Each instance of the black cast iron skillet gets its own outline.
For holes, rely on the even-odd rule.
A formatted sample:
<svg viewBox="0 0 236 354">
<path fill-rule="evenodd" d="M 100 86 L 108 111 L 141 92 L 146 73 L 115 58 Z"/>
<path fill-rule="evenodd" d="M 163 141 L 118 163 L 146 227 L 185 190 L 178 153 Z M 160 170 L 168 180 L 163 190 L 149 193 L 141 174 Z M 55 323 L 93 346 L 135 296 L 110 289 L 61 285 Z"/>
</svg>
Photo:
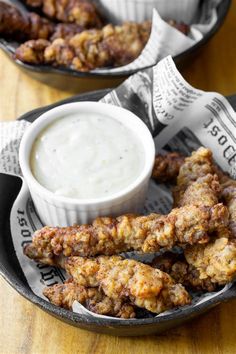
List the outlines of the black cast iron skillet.
<svg viewBox="0 0 236 354">
<path fill-rule="evenodd" d="M 0 174 L 0 273 L 7 282 L 24 297 L 45 311 L 63 321 L 74 326 L 92 331 L 119 336 L 137 336 L 158 333 L 181 324 L 198 316 L 220 303 L 225 302 L 236 297 L 236 283 L 231 289 L 200 305 L 196 308 L 191 307 L 184 310 L 179 313 L 178 312 L 161 317 L 151 318 L 124 320 L 104 319 L 92 318 L 86 315 L 80 315 L 64 309 L 57 307 L 35 295 L 30 289 L 19 264 L 14 249 L 11 236 L 10 225 L 10 214 L 12 206 L 22 186 L 22 180 L 18 177 L 2 174 Z M 39 108 L 25 114 L 20 118 L 32 122 L 38 118 L 44 112 L 54 107 L 65 103 L 81 101 L 97 101 L 103 97 L 110 90 L 101 90 L 87 94 L 78 95 L 45 107 Z M 227 97 L 232 106 L 236 110 L 236 96 Z"/>
<path fill-rule="evenodd" d="M 80 72 L 67 68 L 55 68 L 51 66 L 33 65 L 26 64 L 18 60 L 13 60 L 12 55 L 14 51 L 15 42 L 1 38 L 0 39 L 0 47 L 13 61 L 19 68 L 35 79 L 54 87 L 64 90 L 69 90 L 79 92 L 83 92 L 105 88 L 110 87 L 117 86 L 126 78 L 135 72 L 130 70 L 129 74 L 122 72 L 118 74 L 113 73 L 101 74 L 89 72 L 87 73 Z M 223 0 L 219 5 L 217 9 L 218 19 L 216 23 L 210 31 L 196 44 L 180 54 L 174 57 L 175 62 L 179 68 L 185 66 L 199 51 L 216 33 L 219 30 L 223 23 L 229 10 L 231 4 L 231 0 Z M 17 5 L 22 5 L 19 0 L 11 0 L 10 2 Z"/>
</svg>

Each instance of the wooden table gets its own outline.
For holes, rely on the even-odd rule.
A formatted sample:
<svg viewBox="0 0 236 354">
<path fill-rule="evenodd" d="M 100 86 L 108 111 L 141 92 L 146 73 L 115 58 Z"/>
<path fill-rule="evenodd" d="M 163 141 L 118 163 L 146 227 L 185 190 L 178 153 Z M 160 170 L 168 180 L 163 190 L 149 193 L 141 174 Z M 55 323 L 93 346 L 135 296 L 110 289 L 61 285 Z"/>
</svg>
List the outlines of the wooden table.
<svg viewBox="0 0 236 354">
<path fill-rule="evenodd" d="M 179 353 L 184 354 L 199 353 L 227 353 L 232 354 L 236 352 L 236 300 L 220 305 L 201 317 L 185 325 L 158 336 L 153 336 L 133 338 L 120 338 L 97 334 L 74 328 L 50 316 L 23 298 L 2 279 L 0 279 L 0 354 L 23 354 L 27 353 L 38 354 L 56 353 L 103 354 L 126 354 Z M 236 15 L 236 1 L 233 1 L 233 5 L 224 26 L 199 56 L 183 72 L 184 77 L 194 86 L 206 90 L 219 92 L 225 95 L 236 93 L 236 54 L 235 37 Z M 0 120 L 14 120 L 21 114 L 37 107 L 48 104 L 69 96 L 72 93 L 59 91 L 46 86 L 31 79 L 21 72 L 0 52 Z"/>
</svg>

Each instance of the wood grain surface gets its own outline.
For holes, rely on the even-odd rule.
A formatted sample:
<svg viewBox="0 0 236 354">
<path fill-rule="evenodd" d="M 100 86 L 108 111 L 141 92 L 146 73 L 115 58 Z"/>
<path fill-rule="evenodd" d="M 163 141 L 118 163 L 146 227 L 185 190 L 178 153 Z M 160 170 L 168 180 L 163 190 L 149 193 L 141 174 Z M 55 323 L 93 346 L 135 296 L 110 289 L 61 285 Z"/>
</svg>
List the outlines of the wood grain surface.
<svg viewBox="0 0 236 354">
<path fill-rule="evenodd" d="M 72 327 L 50 316 L 23 298 L 0 277 L 0 354 L 50 354 L 59 353 L 72 354 L 76 353 L 83 354 L 133 354 L 150 354 L 154 353 L 163 354 L 175 353 L 188 354 L 207 354 L 231 354 L 236 353 L 236 300 L 220 305 L 208 313 L 185 325 L 169 331 L 161 335 L 133 338 L 121 338 L 102 335 L 92 333 Z M 182 72 L 185 78 L 193 85 L 198 88 L 211 91 L 217 91 L 225 95 L 236 93 L 236 47 L 235 42 L 236 20 L 236 1 L 234 1 L 229 15 L 222 29 L 204 49 L 201 54 L 192 61 Z M 70 96 L 70 92 L 62 92 L 37 82 L 21 72 L 0 52 L 0 120 L 13 120 L 23 113 L 40 106 L 45 105 Z"/>
</svg>

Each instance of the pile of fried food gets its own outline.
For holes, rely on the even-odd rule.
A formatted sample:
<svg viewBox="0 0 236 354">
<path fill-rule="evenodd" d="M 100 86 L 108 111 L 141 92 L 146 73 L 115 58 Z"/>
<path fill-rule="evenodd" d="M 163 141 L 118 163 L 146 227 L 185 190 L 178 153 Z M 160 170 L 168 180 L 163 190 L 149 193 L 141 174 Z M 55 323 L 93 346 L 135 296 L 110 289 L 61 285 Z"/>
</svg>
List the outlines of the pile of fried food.
<svg viewBox="0 0 236 354">
<path fill-rule="evenodd" d="M 210 292 L 234 280 L 236 273 L 236 182 L 221 171 L 213 161 L 212 152 L 208 149 L 201 147 L 186 158 L 176 153 L 157 155 L 152 177 L 159 183 L 167 182 L 176 184 L 173 188 L 174 207 L 168 215 L 152 214 L 146 216 L 124 215 L 116 218 L 106 217 L 97 218 L 91 225 L 79 225 L 68 227 L 45 227 L 35 233 L 32 242 L 25 247 L 24 252 L 28 257 L 40 263 L 64 268 L 71 278 L 64 283 L 45 288 L 44 295 L 55 305 L 71 309 L 74 301 L 78 301 L 91 311 L 100 314 L 124 318 L 135 318 L 138 307 L 156 314 L 177 307 L 192 303 L 188 290 Z M 143 253 L 159 253 L 150 264 L 145 264 L 132 259 L 124 259 L 118 254 L 129 251 L 135 251 Z M 179 246 L 183 253 L 178 254 L 171 251 L 174 246 Z"/>
<path fill-rule="evenodd" d="M 140 55 L 149 38 L 151 29 L 151 21 L 146 21 L 142 23 L 128 22 L 118 26 L 108 24 L 91 0 L 26 0 L 25 3 L 40 14 L 34 12 L 22 13 L 19 9 L 4 2 L 0 2 L 0 35 L 6 38 L 10 38 L 22 43 L 16 50 L 15 57 L 23 62 L 31 64 L 46 64 L 57 66 L 66 67 L 81 71 L 88 71 L 96 68 L 121 66 L 130 63 Z M 168 23 L 187 35 L 189 28 L 186 24 L 179 24 L 172 20 Z"/>
</svg>

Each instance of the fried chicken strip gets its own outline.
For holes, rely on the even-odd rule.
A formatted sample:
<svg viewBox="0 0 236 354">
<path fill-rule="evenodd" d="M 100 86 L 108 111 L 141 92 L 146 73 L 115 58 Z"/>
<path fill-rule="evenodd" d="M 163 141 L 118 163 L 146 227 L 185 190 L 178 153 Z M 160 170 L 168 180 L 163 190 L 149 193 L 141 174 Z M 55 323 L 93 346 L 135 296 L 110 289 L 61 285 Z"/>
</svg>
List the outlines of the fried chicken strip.
<svg viewBox="0 0 236 354">
<path fill-rule="evenodd" d="M 40 7 L 45 15 L 52 19 L 55 19 L 62 22 L 70 23 L 75 23 L 81 26 L 88 28 L 97 28 L 101 27 L 102 23 L 101 17 L 95 5 L 92 1 L 86 0 L 26 0 L 26 4 L 36 8 Z"/>
<path fill-rule="evenodd" d="M 201 147 L 198 150 L 193 152 L 191 156 L 185 158 L 181 155 L 177 153 L 170 153 L 164 156 L 157 155 L 153 176 L 158 182 L 162 182 L 159 176 L 161 176 L 164 172 L 167 183 L 176 180 L 178 185 L 173 189 L 174 205 L 177 206 L 192 205 L 211 205 L 211 206 L 217 203 L 216 198 L 219 198 L 220 188 L 218 178 L 215 172 L 215 167 L 213 161 L 212 152 L 208 149 Z M 211 199 L 210 204 L 209 203 L 209 199 Z"/>
<path fill-rule="evenodd" d="M 217 284 L 212 283 L 211 278 L 207 277 L 203 279 L 200 279 L 200 271 L 191 264 L 188 264 L 183 254 L 181 255 L 169 252 L 167 252 L 162 255 L 155 257 L 152 263 L 152 267 L 157 268 L 169 274 L 176 282 L 181 284 L 188 289 L 196 291 L 206 291 L 211 292 L 216 289 Z"/>
<path fill-rule="evenodd" d="M 183 165 L 185 158 L 185 157 L 178 153 L 174 152 L 164 155 L 158 154 L 155 159 L 155 162 L 152 174 L 152 176 L 156 181 L 160 183 L 164 183 L 168 182 L 171 183 L 175 183 L 181 166 Z"/>
<path fill-rule="evenodd" d="M 50 37 L 54 30 L 54 24 L 47 20 L 34 13 L 23 13 L 15 7 L 3 2 L 0 2 L 0 33 L 5 37 L 9 37 L 18 40 L 36 39 L 40 38 L 47 39 Z"/>
<path fill-rule="evenodd" d="M 81 33 L 84 29 L 83 27 L 76 24 L 67 24 L 59 23 L 54 26 L 54 30 L 51 36 L 50 37 L 50 42 L 60 38 L 61 39 L 69 40 L 69 39 L 77 34 Z"/>
<path fill-rule="evenodd" d="M 169 275 L 161 271 L 143 263 L 128 259 L 123 259 L 117 256 L 109 257 L 104 256 L 93 259 L 78 257 L 71 257 L 65 260 L 65 270 L 80 284 L 87 287 L 91 287 L 98 286 L 107 296 L 115 301 L 119 300 L 128 301 L 137 306 L 158 314 L 164 311 L 172 308 L 176 306 L 182 306 L 190 303 L 190 296 L 181 284 L 176 284 Z"/>
<path fill-rule="evenodd" d="M 226 227 L 219 228 L 215 234 L 215 236 L 208 244 L 202 245 L 197 244 L 185 247 L 184 254 L 189 267 L 184 266 L 188 271 L 193 269 L 200 282 L 201 281 L 214 284 L 223 285 L 233 280 L 236 275 L 236 241 L 232 238 L 235 226 L 234 222 L 235 214 L 235 190 L 236 182 L 232 180 L 223 174 L 219 173 L 217 168 L 212 161 L 212 156 L 209 150 L 201 148 L 196 152 L 192 156 L 186 159 L 180 170 L 177 180 L 179 187 L 178 204 L 184 206 L 191 204 L 202 205 L 213 205 L 218 202 L 219 197 L 223 195 L 229 210 L 229 224 L 230 230 Z M 217 172 L 219 177 L 210 173 Z M 206 170 L 209 174 L 203 177 Z M 200 178 L 196 179 L 199 175 Z"/>
<path fill-rule="evenodd" d="M 63 38 L 67 39 L 79 33 L 83 30 L 83 27 L 79 26 L 75 24 L 55 24 L 44 18 L 35 13 L 23 13 L 15 7 L 0 1 L 0 32 L 4 37 L 18 40 L 20 41 L 38 39 L 48 39 L 53 40 L 57 38 Z M 37 42 L 37 49 L 35 49 L 35 54 L 38 51 L 39 45 L 41 41 L 40 40 Z M 47 47 L 51 43 L 47 42 Z"/>
<path fill-rule="evenodd" d="M 232 237 L 236 239 L 236 181 L 230 178 L 227 174 L 221 173 L 219 176 L 221 184 L 222 190 L 222 199 L 224 203 L 227 207 L 229 211 L 229 228 L 231 232 Z"/>
<path fill-rule="evenodd" d="M 229 211 L 229 229 L 231 232 L 231 237 L 236 237 L 236 181 L 232 179 L 225 173 L 220 170 L 213 162 L 211 153 L 209 149 L 201 148 L 185 160 L 181 155 L 175 153 L 172 159 L 172 153 L 163 156 L 159 154 L 156 159 L 156 163 L 153 172 L 153 176 L 158 182 L 162 183 L 162 175 L 163 173 L 166 182 L 170 182 L 178 178 L 178 187 L 176 187 L 173 194 L 174 194 L 175 206 L 181 206 L 193 204 L 202 205 L 206 204 L 208 206 L 216 204 L 216 199 L 222 199 Z M 207 176 L 203 177 L 207 172 Z"/>
<path fill-rule="evenodd" d="M 185 251 L 185 256 L 188 264 L 192 265 L 198 270 L 199 274 L 199 278 L 204 280 L 210 278 L 211 282 L 216 284 L 223 285 L 235 279 L 236 275 L 236 240 L 223 237 L 219 237 L 212 241 L 208 244 L 203 246 L 199 245 L 195 245 L 191 247 L 187 247 Z"/>
<path fill-rule="evenodd" d="M 177 185 L 173 191 L 174 202 L 174 206 L 182 205 L 182 199 L 185 192 L 188 187 L 199 178 L 205 176 L 209 174 L 214 176 L 214 169 L 212 151 L 201 146 L 198 150 L 193 152 L 191 156 L 185 158 L 183 165 L 180 168 L 179 173 L 177 177 Z"/>
<path fill-rule="evenodd" d="M 190 157 L 183 156 L 179 153 L 175 152 L 170 152 L 164 155 L 159 154 L 156 156 L 154 168 L 152 177 L 159 183 L 176 183 L 181 168 L 182 168 L 181 173 L 180 180 L 183 179 L 183 181 L 177 183 L 183 185 L 183 189 L 186 189 L 189 183 L 206 174 L 211 173 L 219 173 L 215 169 L 210 167 L 213 163 L 212 158 L 212 154 L 209 150 L 202 147 L 195 151 L 194 151 Z M 188 159 L 187 164 L 184 168 L 181 167 L 185 164 L 185 159 Z M 191 166 L 192 164 L 197 165 L 192 168 Z"/>
<path fill-rule="evenodd" d="M 111 316 L 123 318 L 135 318 L 135 311 L 134 307 L 130 304 L 123 301 L 119 299 L 114 300 L 106 296 L 103 291 L 96 288 L 87 288 L 83 286 L 78 284 L 72 279 L 71 279 L 62 284 L 57 284 L 50 287 L 45 288 L 43 292 L 44 296 L 48 298 L 50 302 L 57 306 L 62 307 L 66 309 L 72 309 L 73 301 L 77 301 L 90 311 L 98 314 Z"/>
<path fill-rule="evenodd" d="M 44 39 L 40 39 L 36 40 L 32 40 L 28 41 L 17 49 L 18 53 L 20 50 L 20 48 L 24 48 L 24 61 L 28 63 L 34 62 L 32 63 L 37 64 L 41 64 L 44 59 L 44 52 L 47 47 L 50 43 L 50 42 Z M 20 55 L 15 55 L 16 59 L 20 59 Z"/>
<path fill-rule="evenodd" d="M 207 174 L 206 176 L 200 177 L 186 188 L 186 189 L 183 193 L 181 198 L 178 203 L 178 207 L 191 206 L 189 205 L 196 206 L 203 206 L 212 207 L 218 203 L 222 192 L 218 177 L 215 173 L 214 175 L 211 174 Z"/>
<path fill-rule="evenodd" d="M 174 245 L 185 244 L 205 243 L 209 241 L 209 233 L 216 230 L 220 230 L 228 224 L 228 209 L 221 204 L 217 204 L 212 207 L 208 207 L 186 206 L 182 208 L 173 209 L 168 215 L 151 214 L 147 216 L 142 216 L 126 215 L 115 218 L 104 217 L 95 219 L 92 225 L 86 225 L 67 227 L 45 227 L 35 233 L 32 242 L 25 247 L 24 252 L 28 257 L 45 264 L 57 264 L 57 258 L 61 256 L 83 256 L 110 255 L 118 254 L 122 252 L 133 250 L 145 252 L 157 252 L 163 247 L 171 249 Z"/>
<path fill-rule="evenodd" d="M 83 31 L 71 37 L 71 30 L 69 36 L 65 36 L 63 31 L 63 38 L 59 38 L 59 34 L 52 36 L 53 39 L 57 38 L 47 45 L 44 49 L 43 57 L 40 54 L 41 60 L 40 64 L 49 64 L 55 66 L 60 66 L 69 67 L 76 70 L 83 71 L 88 71 L 97 68 L 123 66 L 135 60 L 141 53 L 149 38 L 151 30 L 151 21 L 146 21 L 142 23 L 127 22 L 119 26 L 107 25 L 101 29 L 92 29 Z M 32 64 L 39 64 L 35 59 L 39 57 L 38 53 L 38 41 L 31 42 L 27 42 L 18 47 L 15 54 L 16 58 L 24 62 Z M 31 56 L 29 56 L 29 48 L 30 46 Z"/>
<path fill-rule="evenodd" d="M 153 265 L 165 271 L 171 275 L 175 281 L 179 282 L 188 288 L 192 288 L 198 290 L 202 290 L 213 291 L 217 285 L 224 285 L 233 280 L 236 276 L 236 241 L 233 237 L 233 232 L 235 226 L 231 219 L 231 224 L 229 224 L 229 229 L 226 227 L 219 228 L 217 232 L 212 236 L 212 240 L 207 244 L 202 245 L 198 244 L 187 246 L 184 251 L 185 258 L 182 256 L 179 260 L 177 256 L 164 255 L 155 259 Z M 214 203 L 214 194 L 209 197 L 209 190 L 207 190 L 204 198 L 204 187 L 197 192 L 202 192 L 202 197 L 200 197 L 198 202 L 199 204 L 208 202 L 209 204 Z M 186 190 L 187 194 L 184 194 L 182 201 L 188 201 L 187 195 L 190 195 L 187 193 L 193 191 L 193 195 L 189 197 L 190 202 L 195 202 L 193 185 L 200 182 L 197 182 L 205 177 L 201 177 Z M 226 197 L 230 198 L 233 207 L 235 201 L 235 195 L 225 190 L 227 192 Z M 232 218 L 235 208 L 234 211 L 230 213 Z M 213 175 L 207 175 L 206 178 L 208 178 Z"/>
<path fill-rule="evenodd" d="M 55 66 L 61 66 L 70 67 L 76 70 L 85 71 L 108 66 L 119 66 L 127 64 L 137 58 L 143 49 L 149 38 L 151 27 L 151 23 L 147 21 L 140 24 L 131 22 L 125 23 L 121 26 L 114 26 L 110 24 L 104 27 L 100 30 L 95 29 L 84 31 L 70 38 L 64 39 L 56 39 L 45 47 L 42 59 L 40 64 L 51 64 Z M 38 49 L 37 40 L 29 43 L 27 42 L 18 47 L 15 54 L 16 58 L 26 63 L 36 64 L 35 59 Z M 30 58 L 28 54 L 28 48 L 30 44 L 32 54 Z"/>
</svg>

